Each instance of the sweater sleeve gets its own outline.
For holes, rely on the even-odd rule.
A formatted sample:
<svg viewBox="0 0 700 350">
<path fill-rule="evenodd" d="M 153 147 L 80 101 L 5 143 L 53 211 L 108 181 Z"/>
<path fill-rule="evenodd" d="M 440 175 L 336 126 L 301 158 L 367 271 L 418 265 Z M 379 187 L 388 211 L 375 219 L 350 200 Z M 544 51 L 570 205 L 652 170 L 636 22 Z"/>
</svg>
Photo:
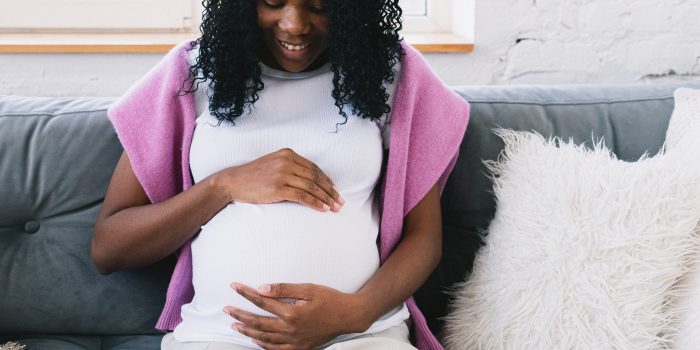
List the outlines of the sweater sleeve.
<svg viewBox="0 0 700 350">
<path fill-rule="evenodd" d="M 385 182 L 381 192 L 383 206 L 380 242 L 380 256 L 383 262 L 398 244 L 402 233 L 403 219 L 437 182 L 441 193 L 456 162 L 469 117 L 469 104 L 441 82 L 435 75 L 420 54 L 404 42 L 405 54 L 392 112 L 390 150 Z"/>
<path fill-rule="evenodd" d="M 192 185 L 186 151 L 190 148 L 184 146 L 191 142 L 191 133 L 194 123 L 195 108 L 193 95 L 181 93 L 182 89 L 186 90 L 189 77 L 189 66 L 187 62 L 187 52 L 192 46 L 192 42 L 183 42 L 169 51 L 164 58 L 108 109 L 107 114 L 130 161 L 135 174 L 152 203 L 156 203 L 171 197 Z"/>
<path fill-rule="evenodd" d="M 469 118 L 469 104 L 447 87 L 437 78 L 421 55 L 406 43 L 402 43 L 405 53 L 392 112 L 390 148 L 386 174 L 380 193 L 382 213 L 379 244 L 381 262 L 386 261 L 401 239 L 404 218 L 437 182 L 442 193 L 448 177 L 454 167 Z M 441 350 L 442 346 L 428 328 L 426 321 L 412 297 L 406 301 L 414 322 L 414 331 L 417 348 L 423 350 Z"/>
</svg>

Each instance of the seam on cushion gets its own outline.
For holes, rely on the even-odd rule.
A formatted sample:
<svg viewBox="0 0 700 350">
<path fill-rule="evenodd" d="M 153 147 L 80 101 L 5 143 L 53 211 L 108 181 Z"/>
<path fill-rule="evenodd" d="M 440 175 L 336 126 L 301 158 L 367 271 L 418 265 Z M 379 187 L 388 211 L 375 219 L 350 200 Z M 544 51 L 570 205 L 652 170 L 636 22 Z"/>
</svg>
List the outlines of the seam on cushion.
<svg viewBox="0 0 700 350">
<path fill-rule="evenodd" d="M 602 139 L 603 143 L 607 147 L 611 147 L 611 150 L 617 155 L 614 151 L 620 150 L 619 139 L 618 135 L 620 135 L 615 123 L 613 123 L 612 113 L 609 104 L 605 111 L 605 116 L 603 119 L 607 126 L 607 130 L 611 130 L 611 136 L 612 140 L 608 140 L 604 135 L 599 135 L 597 140 L 593 139 L 593 131 L 591 131 L 591 136 L 592 142 L 596 142 Z M 603 133 L 605 133 L 605 129 L 602 129 Z M 613 143 L 609 146 L 608 142 Z M 588 148 L 593 148 L 592 146 Z M 644 151 L 647 152 L 648 150 Z"/>
<path fill-rule="evenodd" d="M 10 113 L 0 114 L 0 117 L 13 117 L 36 116 L 50 116 L 48 117 L 57 116 L 74 114 L 89 113 L 93 113 L 107 111 L 108 108 L 102 108 L 104 109 L 88 110 L 76 111 L 72 111 L 57 113 L 44 112 L 28 113 Z"/>
<path fill-rule="evenodd" d="M 498 100 L 476 99 L 471 99 L 467 96 L 465 96 L 459 95 L 470 103 L 499 104 L 515 104 L 536 105 L 540 105 L 544 106 L 549 105 L 586 105 L 607 104 L 628 103 L 652 101 L 657 101 L 673 99 L 673 96 L 659 97 L 648 97 L 628 99 L 618 100 L 580 100 L 558 101 L 543 101 L 521 100 Z"/>
</svg>

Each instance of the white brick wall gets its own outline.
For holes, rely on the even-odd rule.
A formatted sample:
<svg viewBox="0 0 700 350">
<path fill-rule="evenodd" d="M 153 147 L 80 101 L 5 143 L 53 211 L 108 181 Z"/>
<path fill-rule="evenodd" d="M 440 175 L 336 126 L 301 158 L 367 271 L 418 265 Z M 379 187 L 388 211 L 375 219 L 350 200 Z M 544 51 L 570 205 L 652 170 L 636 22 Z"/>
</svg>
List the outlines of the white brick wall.
<svg viewBox="0 0 700 350">
<path fill-rule="evenodd" d="M 473 53 L 455 56 L 431 55 L 429 59 L 448 84 L 522 84 L 543 83 L 547 84 L 582 83 L 631 84 L 661 80 L 700 79 L 700 0 L 477 0 L 476 48 Z"/>
<path fill-rule="evenodd" d="M 476 47 L 474 52 L 466 54 L 430 54 L 426 57 L 440 77 L 448 84 L 554 84 L 577 83 L 608 84 L 633 84 L 667 80 L 700 79 L 700 0 L 477 0 Z M 12 54 L 0 56 L 0 94 L 12 94 L 58 96 L 116 96 L 122 93 L 160 59 L 160 55 L 46 55 Z"/>
</svg>

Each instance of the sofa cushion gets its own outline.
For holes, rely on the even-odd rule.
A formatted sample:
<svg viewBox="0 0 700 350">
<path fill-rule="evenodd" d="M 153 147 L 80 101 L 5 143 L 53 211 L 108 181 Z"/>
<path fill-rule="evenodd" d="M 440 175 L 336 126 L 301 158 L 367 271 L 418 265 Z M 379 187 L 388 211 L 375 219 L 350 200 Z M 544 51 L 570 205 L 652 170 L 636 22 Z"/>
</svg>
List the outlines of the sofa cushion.
<svg viewBox="0 0 700 350">
<path fill-rule="evenodd" d="M 90 259 L 90 241 L 95 220 L 113 170 L 122 150 L 111 125 L 106 117 L 106 109 L 113 99 L 97 98 L 32 98 L 6 96 L 0 98 L 0 214 L 0 317 L 0 334 L 161 334 L 154 326 L 164 302 L 165 292 L 173 264 L 172 258 L 143 269 L 104 276 L 99 274 Z"/>
<path fill-rule="evenodd" d="M 459 159 L 444 189 L 441 201 L 443 212 L 443 256 L 439 266 L 415 296 L 433 332 L 440 332 L 443 322 L 440 318 L 445 316 L 448 297 L 445 292 L 454 284 L 465 280 L 471 270 L 475 255 L 480 246 L 479 232 L 487 227 L 493 215 L 495 203 L 491 184 L 481 160 L 495 160 L 503 147 L 503 142 L 491 131 L 497 127 L 526 131 L 536 131 L 546 137 L 559 136 L 565 139 L 572 138 L 577 143 L 591 143 L 594 138 L 604 138 L 606 144 L 621 160 L 637 160 L 645 152 L 656 153 L 663 143 L 668 122 L 673 109 L 673 91 L 679 86 L 700 87 L 700 82 L 690 81 L 666 86 L 529 86 L 470 86 L 458 87 L 454 90 L 471 104 L 471 116 L 465 137 L 460 148 Z"/>
<path fill-rule="evenodd" d="M 159 350 L 162 335 L 111 336 L 46 335 L 35 335 L 31 336 L 0 336 L 0 345 L 10 341 L 15 341 L 26 346 L 26 350 Z"/>
</svg>

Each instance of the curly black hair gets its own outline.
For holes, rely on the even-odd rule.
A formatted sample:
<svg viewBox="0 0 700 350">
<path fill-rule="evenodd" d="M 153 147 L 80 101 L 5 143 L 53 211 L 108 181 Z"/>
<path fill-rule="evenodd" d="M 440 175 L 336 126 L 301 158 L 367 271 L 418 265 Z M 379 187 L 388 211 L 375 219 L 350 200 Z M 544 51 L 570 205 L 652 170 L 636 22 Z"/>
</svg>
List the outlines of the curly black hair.
<svg viewBox="0 0 700 350">
<path fill-rule="evenodd" d="M 349 105 L 354 115 L 375 120 L 390 112 L 386 84 L 394 81 L 396 73 L 394 67 L 404 54 L 398 32 L 402 29 L 401 11 L 398 0 L 325 0 L 324 6 L 329 25 L 327 56 L 334 74 L 332 95 L 341 115 L 348 121 L 342 107 Z M 184 86 L 190 85 L 189 89 L 180 93 L 193 93 L 201 83 L 208 80 L 211 91 L 209 110 L 220 123 L 225 121 L 235 125 L 234 120 L 259 99 L 258 93 L 264 88 L 258 63 L 265 44 L 257 24 L 256 0 L 203 0 L 204 12 L 201 28 L 202 36 L 191 43 L 199 46 L 199 56 L 195 64 L 190 67 L 191 76 Z"/>
</svg>

